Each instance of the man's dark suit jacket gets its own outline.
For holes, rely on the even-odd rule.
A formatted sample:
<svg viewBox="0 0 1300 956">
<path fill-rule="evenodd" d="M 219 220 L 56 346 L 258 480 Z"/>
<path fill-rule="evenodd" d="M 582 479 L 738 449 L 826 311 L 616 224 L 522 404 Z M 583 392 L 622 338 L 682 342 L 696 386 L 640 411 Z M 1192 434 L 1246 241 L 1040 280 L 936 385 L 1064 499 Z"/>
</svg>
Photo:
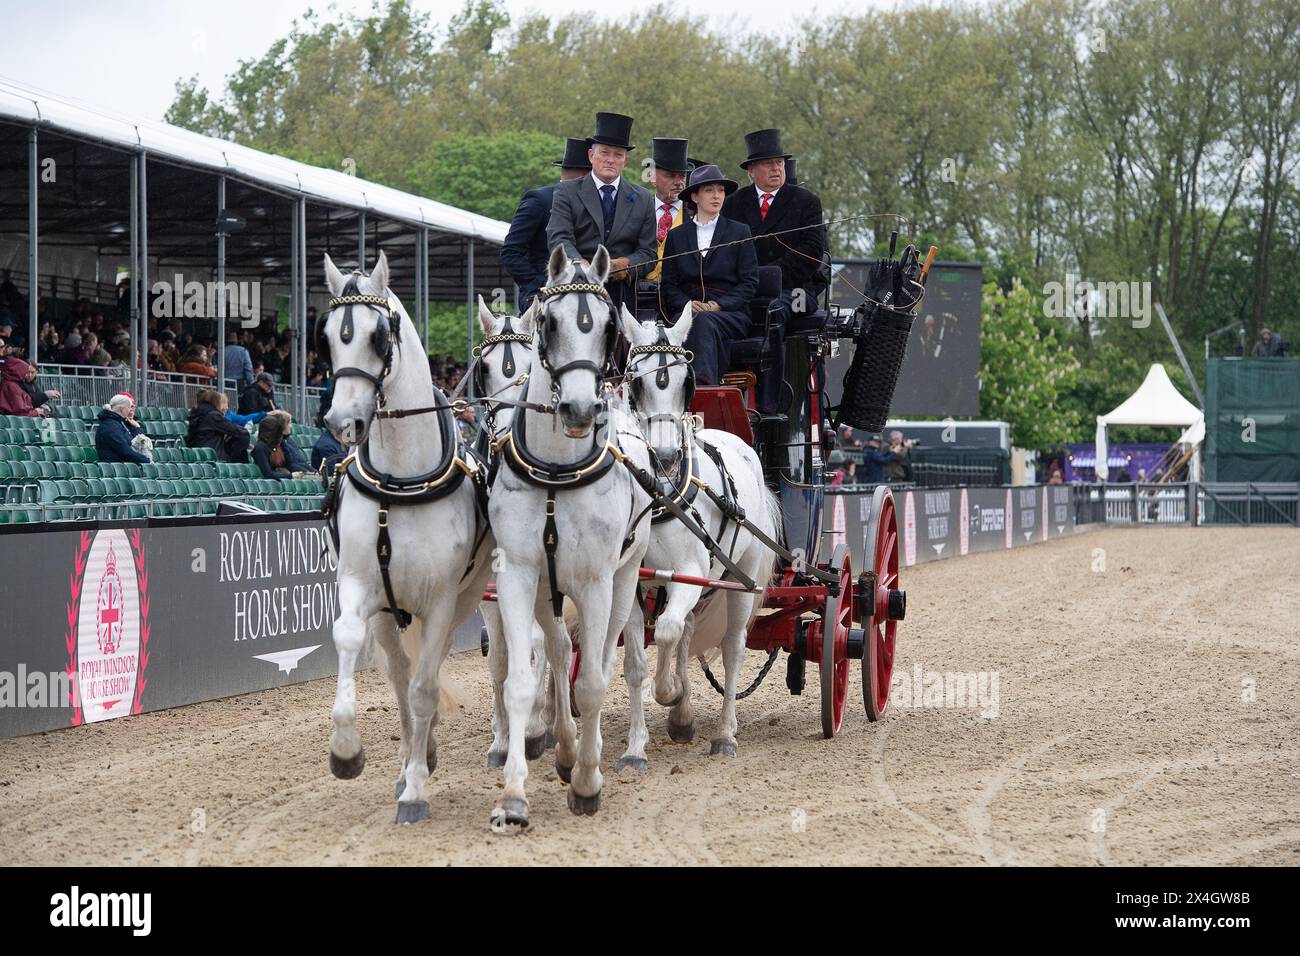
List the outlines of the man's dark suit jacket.
<svg viewBox="0 0 1300 956">
<path fill-rule="evenodd" d="M 592 178 L 590 174 L 579 179 L 560 183 L 555 189 L 547 233 L 548 246 L 553 249 L 558 243 L 563 243 L 570 258 L 582 258 L 590 261 L 599 245 L 604 244 L 611 258 L 627 257 L 632 267 L 655 261 L 657 249 L 654 210 L 654 194 L 645 188 L 625 180 L 618 184 L 614 216 L 609 234 L 604 233 L 602 202 Z"/>
<path fill-rule="evenodd" d="M 827 283 L 819 264 L 826 249 L 825 227 L 819 227 L 823 220 L 822 205 L 817 195 L 802 187 L 787 185 L 778 190 L 765 219 L 760 216 L 759 191 L 752 183 L 737 190 L 723 202 L 722 216 L 748 226 L 755 239 L 758 265 L 779 265 L 782 271 L 782 288 L 787 291 L 803 287 L 814 299 L 824 291 Z M 793 229 L 804 226 L 812 227 L 777 237 L 769 237 L 770 233 Z"/>
<path fill-rule="evenodd" d="M 519 287 L 520 307 L 526 308 L 531 298 L 546 280 L 548 254 L 547 231 L 556 185 L 549 185 L 526 191 L 523 195 L 512 220 L 500 257 L 504 267 Z"/>
</svg>

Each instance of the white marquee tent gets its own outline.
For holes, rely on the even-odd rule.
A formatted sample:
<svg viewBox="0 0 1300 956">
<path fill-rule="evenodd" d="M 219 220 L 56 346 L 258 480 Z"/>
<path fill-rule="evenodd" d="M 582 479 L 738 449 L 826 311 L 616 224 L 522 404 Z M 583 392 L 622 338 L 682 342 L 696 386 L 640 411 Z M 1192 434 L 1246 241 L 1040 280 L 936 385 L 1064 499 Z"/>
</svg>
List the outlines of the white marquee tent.
<svg viewBox="0 0 1300 956">
<path fill-rule="evenodd" d="M 1108 477 L 1107 428 L 1112 425 L 1178 426 L 1185 429 L 1178 439 L 1179 443 L 1200 445 L 1204 437 L 1204 416 L 1201 410 L 1180 394 L 1171 381 L 1163 365 L 1157 363 L 1151 366 L 1142 384 L 1130 397 L 1109 413 L 1097 417 L 1096 440 L 1096 473 L 1099 480 L 1105 481 Z M 1198 474 L 1199 450 L 1192 461 L 1192 474 Z"/>
</svg>

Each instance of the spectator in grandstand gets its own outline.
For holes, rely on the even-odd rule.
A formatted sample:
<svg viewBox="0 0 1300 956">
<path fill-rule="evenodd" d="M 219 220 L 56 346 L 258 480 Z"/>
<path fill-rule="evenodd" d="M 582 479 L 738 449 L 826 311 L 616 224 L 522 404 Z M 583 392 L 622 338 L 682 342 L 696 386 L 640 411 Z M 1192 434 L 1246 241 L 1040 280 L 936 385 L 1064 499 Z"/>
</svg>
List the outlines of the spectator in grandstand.
<svg viewBox="0 0 1300 956">
<path fill-rule="evenodd" d="M 334 436 L 329 429 L 325 428 L 311 450 L 310 459 L 311 468 L 316 472 L 320 472 L 323 465 L 327 473 L 332 472 L 337 464 L 347 456 L 348 451 Z"/>
<path fill-rule="evenodd" d="M 177 371 L 184 374 L 215 379 L 218 372 L 216 368 L 207 364 L 208 358 L 207 350 L 201 346 L 195 345 L 190 348 L 186 354 L 184 362 L 178 367 Z"/>
<path fill-rule="evenodd" d="M 240 394 L 239 409 L 240 414 L 249 414 L 257 412 L 268 412 L 276 410 L 277 406 L 274 397 L 274 379 L 269 372 L 263 371 L 255 375 L 253 383 L 242 390 Z"/>
<path fill-rule="evenodd" d="M 892 430 L 889 436 L 890 442 L 889 451 L 895 457 L 883 467 L 886 479 L 891 482 L 902 482 L 910 480 L 910 464 L 907 460 L 908 455 L 915 442 L 904 439 L 903 433 L 898 430 Z"/>
<path fill-rule="evenodd" d="M 61 350 L 59 335 L 53 324 L 47 321 L 41 327 L 38 340 L 38 361 L 47 364 L 57 364 L 61 358 Z"/>
<path fill-rule="evenodd" d="M 1287 350 L 1287 345 L 1279 334 L 1264 327 L 1260 334 L 1260 338 L 1252 350 L 1252 357 L 1281 357 L 1285 355 Z"/>
<path fill-rule="evenodd" d="M 1047 484 L 1057 485 L 1063 484 L 1063 474 L 1058 464 L 1054 461 L 1051 465 Z"/>
<path fill-rule="evenodd" d="M 145 431 L 134 418 L 135 404 L 133 397 L 125 392 L 112 397 L 99 413 L 97 427 L 95 431 L 95 444 L 99 463 L 131 462 L 145 465 L 152 461 L 151 457 L 133 448 L 132 443 L 136 436 L 143 435 Z"/>
<path fill-rule="evenodd" d="M 202 390 L 195 405 L 189 412 L 186 442 L 189 447 L 209 447 L 215 449 L 219 462 L 247 463 L 251 438 L 246 430 L 225 417 L 229 404 L 227 396 L 218 390 Z"/>
<path fill-rule="evenodd" d="M 21 384 L 22 389 L 32 398 L 33 404 L 37 407 L 45 406 L 52 414 L 51 402 L 61 397 L 61 391 L 54 389 L 42 390 L 36 381 L 37 375 L 37 368 L 29 363 L 27 372 Z"/>
<path fill-rule="evenodd" d="M 290 472 L 305 473 L 310 469 L 307 456 L 292 437 L 293 423 L 292 415 L 287 411 L 282 409 L 267 413 L 271 416 L 280 417 L 284 428 L 282 443 Z"/>
<path fill-rule="evenodd" d="M 285 430 L 285 418 L 277 414 L 270 414 L 261 423 L 258 430 L 258 440 L 252 451 L 253 461 L 258 465 L 263 477 L 281 480 L 301 477 L 301 472 L 291 471 L 288 455 L 284 447 Z"/>
<path fill-rule="evenodd" d="M 89 364 L 93 374 L 100 375 L 107 375 L 111 359 L 109 354 L 104 348 L 97 348 L 92 352 Z"/>
<path fill-rule="evenodd" d="M 326 428 L 324 420 L 325 415 L 329 412 L 331 406 L 334 387 L 334 379 L 329 377 L 320 396 L 319 408 L 316 417 L 316 426 L 322 428 Z"/>
<path fill-rule="evenodd" d="M 163 329 L 158 335 L 161 353 L 161 362 L 165 371 L 176 372 L 182 361 L 180 354 L 175 345 L 176 335 L 167 329 Z"/>
<path fill-rule="evenodd" d="M 22 359 L 11 355 L 4 358 L 3 364 L 0 368 L 0 414 L 28 417 L 46 417 L 50 414 L 48 406 L 36 404 L 23 386 L 33 368 Z"/>
<path fill-rule="evenodd" d="M 879 435 L 873 434 L 868 438 L 863 453 L 863 467 L 858 479 L 861 483 L 870 484 L 881 484 L 886 482 L 885 466 L 895 458 L 894 453 L 881 448 L 881 439 Z"/>
<path fill-rule="evenodd" d="M 224 350 L 224 356 L 226 368 L 226 379 L 235 381 L 240 390 L 252 383 L 254 375 L 251 358 L 247 349 L 239 343 L 238 331 L 230 330 L 226 334 L 226 344 Z"/>
<path fill-rule="evenodd" d="M 90 353 L 83 345 L 83 339 L 81 335 L 74 331 L 68 333 L 63 340 L 63 351 L 59 364 L 74 365 L 85 365 L 89 363 Z"/>
</svg>

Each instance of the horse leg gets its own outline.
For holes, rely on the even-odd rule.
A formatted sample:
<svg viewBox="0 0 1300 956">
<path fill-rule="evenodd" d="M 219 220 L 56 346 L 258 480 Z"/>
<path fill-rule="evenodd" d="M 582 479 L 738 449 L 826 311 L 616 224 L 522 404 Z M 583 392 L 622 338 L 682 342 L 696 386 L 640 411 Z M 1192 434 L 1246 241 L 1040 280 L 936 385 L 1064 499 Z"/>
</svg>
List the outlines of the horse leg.
<svg viewBox="0 0 1300 956">
<path fill-rule="evenodd" d="M 488 654 L 489 671 L 492 683 L 492 701 L 493 705 L 492 724 L 493 739 L 487 755 L 488 768 L 502 768 L 506 759 L 506 737 L 508 730 L 508 717 L 505 710 L 504 689 L 508 666 L 505 642 L 499 610 L 494 602 L 484 601 L 480 606 L 489 637 Z"/>
<path fill-rule="evenodd" d="M 392 615 L 380 612 L 371 619 L 370 628 L 386 659 L 385 669 L 396 698 L 400 721 L 399 773 L 395 787 L 395 798 L 400 795 L 405 785 L 405 768 L 409 756 L 412 727 L 411 715 L 407 693 L 410 677 L 410 661 L 402 645 Z"/>
<path fill-rule="evenodd" d="M 627 621 L 623 629 L 624 657 L 624 676 L 628 690 L 630 710 L 630 720 L 627 749 L 616 764 L 616 774 L 627 766 L 639 771 L 645 771 L 648 767 L 644 749 L 648 739 L 645 720 L 643 686 L 646 673 L 646 657 L 644 645 L 644 619 L 639 602 L 633 602 Z"/>
<path fill-rule="evenodd" d="M 358 612 L 370 602 L 365 589 L 355 577 L 343 577 L 339 584 L 339 604 L 341 611 L 333 626 L 333 638 L 339 658 L 338 676 L 335 701 L 331 714 L 333 726 L 330 742 L 330 768 L 336 778 L 351 779 L 359 776 L 365 766 L 365 754 L 356 727 L 355 704 L 355 666 L 366 635 L 366 619 Z"/>
<path fill-rule="evenodd" d="M 544 690 L 544 701 L 542 711 L 542 721 L 546 729 L 544 743 L 545 749 L 554 749 L 556 745 L 556 738 L 554 730 L 556 717 L 555 677 L 553 668 L 547 664 L 546 671 L 546 682 Z M 544 637 L 543 646 L 543 653 L 549 661 L 549 651 L 546 646 L 545 630 L 543 632 Z"/>
<path fill-rule="evenodd" d="M 525 753 L 527 759 L 533 760 L 543 755 L 546 749 L 550 724 L 545 715 L 547 670 L 545 652 L 545 633 L 539 625 L 534 622 L 532 640 L 532 662 L 534 681 L 533 705 L 529 715 L 525 739 Z"/>
<path fill-rule="evenodd" d="M 726 596 L 727 604 L 727 628 L 722 645 L 724 669 L 724 687 L 723 704 L 715 735 L 711 743 L 711 755 L 736 756 L 736 685 L 746 646 L 746 630 L 757 596 L 741 592 L 728 592 Z M 758 567 L 744 567 L 745 573 L 756 577 Z"/>
<path fill-rule="evenodd" d="M 670 709 L 668 716 L 668 726 L 670 735 L 673 739 L 688 742 L 693 739 L 696 729 L 691 698 L 691 687 L 689 677 L 689 651 L 695 624 L 695 616 L 692 611 L 685 618 L 682 635 L 676 647 L 675 670 L 681 691 L 680 695 Z M 679 729 L 682 736 L 674 736 L 674 728 Z"/>
<path fill-rule="evenodd" d="M 686 619 L 700 599 L 703 589 L 695 585 L 671 584 L 667 587 L 665 608 L 656 622 L 655 639 L 660 661 L 656 674 L 655 695 L 659 703 L 670 708 L 668 727 L 670 737 L 675 741 L 688 742 L 694 738 L 695 727 L 688 708 L 684 719 L 678 719 L 679 706 L 685 694 L 686 677 L 684 667 L 674 665 L 680 656 L 680 649 L 690 643 L 684 639 Z"/>
<path fill-rule="evenodd" d="M 554 714 L 551 723 L 555 739 L 555 765 L 558 776 L 567 783 L 571 781 L 573 767 L 576 762 L 577 730 L 570 704 L 570 676 L 573 649 L 570 635 L 563 621 L 556 621 L 551 616 L 548 602 L 545 608 L 538 604 L 537 617 L 545 633 L 550 687 L 548 705 Z"/>
<path fill-rule="evenodd" d="M 444 601 L 432 606 L 428 617 L 409 627 L 407 637 L 420 650 L 413 674 L 408 686 L 408 698 L 413 717 L 412 735 L 405 773 L 405 786 L 398 796 L 397 823 L 414 823 L 428 818 L 427 783 L 430 771 L 429 753 L 435 752 L 431 728 L 436 724 L 440 693 L 438 674 L 451 645 L 450 627 L 452 612 Z"/>
<path fill-rule="evenodd" d="M 529 715 L 532 709 L 534 678 L 530 661 L 537 581 L 536 570 L 506 568 L 499 571 L 497 584 L 498 604 L 506 644 L 508 665 L 504 688 L 507 722 L 507 755 L 504 767 L 504 790 L 494 806 L 490 818 L 493 831 L 502 832 L 512 825 L 524 829 L 528 824 L 528 805 L 525 787 L 528 769 L 525 753 L 525 736 Z"/>
<path fill-rule="evenodd" d="M 607 578 L 588 582 L 573 596 L 579 612 L 581 630 L 579 638 L 583 664 L 573 688 L 575 699 L 581 714 L 581 730 L 578 741 L 578 754 L 568 793 L 568 805 L 573 813 L 591 815 L 599 809 L 603 779 L 599 765 L 602 743 L 600 733 L 600 714 L 611 668 L 608 660 L 614 656 L 607 653 L 610 629 L 613 591 Z M 618 628 L 625 621 L 625 617 L 618 621 Z"/>
</svg>

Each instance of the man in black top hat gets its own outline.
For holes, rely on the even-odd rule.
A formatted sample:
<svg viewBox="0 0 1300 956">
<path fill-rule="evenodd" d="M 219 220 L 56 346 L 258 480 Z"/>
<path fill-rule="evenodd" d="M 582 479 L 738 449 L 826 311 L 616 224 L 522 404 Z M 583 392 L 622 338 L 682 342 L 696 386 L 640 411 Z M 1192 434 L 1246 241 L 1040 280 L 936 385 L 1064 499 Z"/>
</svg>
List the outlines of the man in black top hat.
<svg viewBox="0 0 1300 956">
<path fill-rule="evenodd" d="M 657 258 L 662 258 L 666 238 L 669 230 L 689 219 L 690 215 L 685 202 L 679 195 L 685 186 L 692 164 L 687 155 L 687 139 L 655 138 L 653 144 L 652 180 L 654 187 L 654 215 L 656 227 Z M 657 262 L 638 287 L 641 292 L 657 300 L 659 283 L 662 271 L 661 263 Z M 658 310 L 656 301 L 651 303 L 651 307 Z"/>
<path fill-rule="evenodd" d="M 760 377 L 758 407 L 763 413 L 780 411 L 781 384 L 784 376 L 784 339 L 787 325 L 817 311 L 817 298 L 828 285 L 821 261 L 828 247 L 821 200 L 814 193 L 787 180 L 787 162 L 793 167 L 794 156 L 784 150 L 779 129 L 764 129 L 745 135 L 747 158 L 740 165 L 749 173 L 750 184 L 731 193 L 723 208 L 723 216 L 748 225 L 755 238 L 758 265 L 780 267 L 784 317 L 774 325 L 775 347 L 772 367 Z"/>
<path fill-rule="evenodd" d="M 722 215 L 748 225 L 755 238 L 759 265 L 777 265 L 781 268 L 783 294 L 795 316 L 816 311 L 816 299 L 826 289 L 827 283 L 821 260 L 827 249 L 821 201 L 813 192 L 786 181 L 786 161 L 794 158 L 782 148 L 780 129 L 766 129 L 745 135 L 748 157 L 741 165 L 748 172 L 751 182 L 728 197 Z"/>
<path fill-rule="evenodd" d="M 612 258 L 608 289 L 616 305 L 625 303 L 635 310 L 635 281 L 642 267 L 656 259 L 655 226 L 652 195 L 646 188 L 620 178 L 630 150 L 636 147 L 629 141 L 633 119 L 621 114 L 598 112 L 595 132 L 587 141 L 591 174 L 556 186 L 547 233 L 548 246 L 563 244 L 569 257 L 581 259 L 586 266 L 600 245 L 604 245 Z"/>
<path fill-rule="evenodd" d="M 538 288 L 545 283 L 548 254 L 547 231 L 556 185 L 549 185 L 525 191 L 513 218 L 500 257 L 504 267 L 514 280 L 518 289 L 518 307 L 524 311 L 530 306 Z M 560 167 L 560 182 L 582 178 L 591 170 L 585 139 L 569 137 L 566 141 L 564 156 L 552 164 Z"/>
</svg>

